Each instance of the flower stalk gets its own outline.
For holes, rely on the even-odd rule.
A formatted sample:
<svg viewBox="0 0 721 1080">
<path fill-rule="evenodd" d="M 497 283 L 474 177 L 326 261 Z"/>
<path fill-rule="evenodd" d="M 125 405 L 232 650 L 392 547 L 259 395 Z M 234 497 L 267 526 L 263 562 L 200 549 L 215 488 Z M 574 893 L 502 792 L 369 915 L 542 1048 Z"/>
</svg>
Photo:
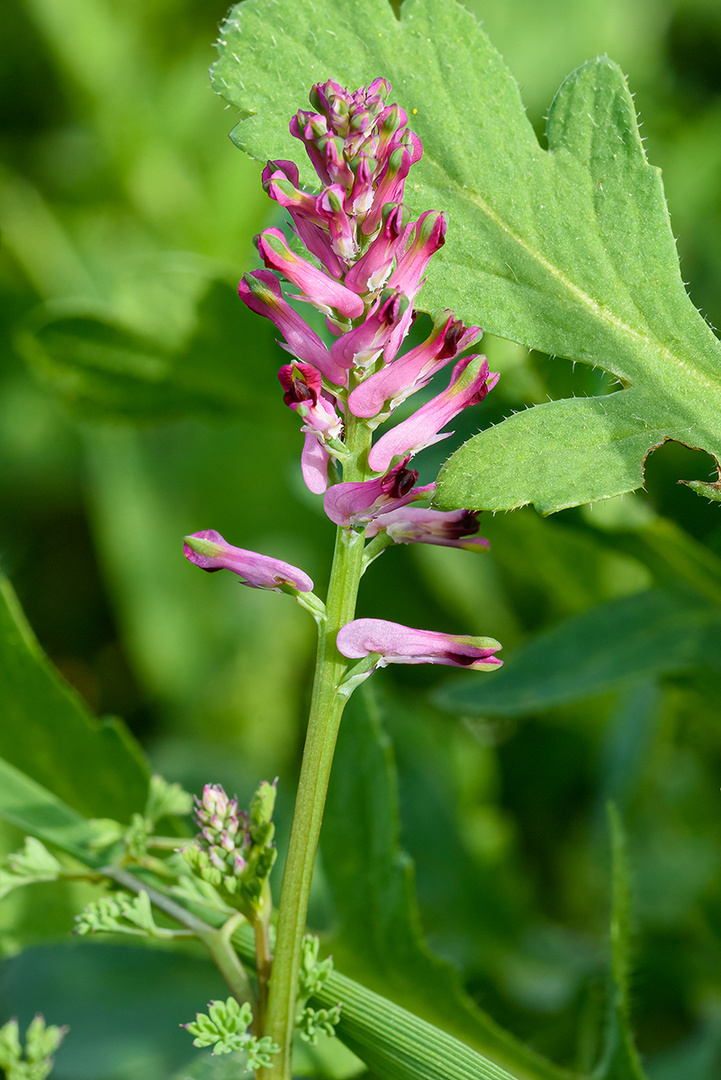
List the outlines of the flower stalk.
<svg viewBox="0 0 721 1080">
<path fill-rule="evenodd" d="M 298 978 L 312 876 L 338 730 L 347 697 L 337 692 L 348 665 L 335 643 L 340 629 L 354 618 L 358 589 L 363 571 L 364 531 L 338 527 L 326 605 L 326 617 L 319 629 L 315 674 L 308 726 L 281 895 L 266 1032 L 282 1050 L 261 1073 L 262 1080 L 288 1080 L 291 1076 L 291 1056 Z M 361 421 L 348 429 L 345 441 L 352 453 L 345 468 L 345 475 L 361 478 L 364 471 L 358 462 L 367 457 L 371 434 Z"/>
<path fill-rule="evenodd" d="M 465 327 L 449 310 L 440 314 L 427 341 L 398 356 L 415 317 L 414 306 L 429 261 L 445 243 L 447 224 L 442 212 L 430 209 L 411 223 L 403 203 L 405 178 L 422 153 L 420 141 L 407 127 L 407 116 L 397 104 L 385 105 L 391 86 L 380 78 L 352 93 L 331 80 L 311 88 L 312 112 L 300 111 L 290 122 L 290 133 L 302 142 L 322 185 L 319 195 L 299 188 L 299 168 L 291 161 L 270 161 L 263 173 L 264 189 L 289 213 L 296 239 L 291 245 L 280 228 L 267 229 L 255 239 L 264 267 L 245 276 L 238 289 L 242 302 L 276 326 L 290 360 L 278 373 L 285 403 L 302 423 L 301 471 L 308 490 L 324 497 L 325 514 L 338 527 L 325 607 L 312 591 L 313 583 L 301 569 L 273 558 L 231 546 L 213 529 L 186 536 L 186 558 L 205 571 L 231 570 L 246 586 L 290 594 L 313 615 L 318 625 L 318 645 L 311 708 L 279 908 L 275 952 L 271 962 L 268 933 L 270 904 L 247 894 L 243 876 L 249 873 L 235 806 L 221 789 L 204 793 L 206 849 L 192 854 L 193 870 L 221 883 L 252 922 L 256 935 L 258 994 L 257 1033 L 280 1049 L 259 1067 L 261 1080 L 291 1080 L 292 1037 L 298 1016 L 298 983 L 308 901 L 335 745 L 345 703 L 356 685 L 386 663 L 439 663 L 485 670 L 502 663 L 493 656 L 500 645 L 492 639 L 415 630 L 382 620 L 355 620 L 358 586 L 365 568 L 389 546 L 428 542 L 480 552 L 488 543 L 478 536 L 477 512 L 461 508 L 446 513 L 413 504 L 432 500 L 435 484 L 417 486 L 418 472 L 408 466 L 411 456 L 452 433 L 441 430 L 463 410 L 482 401 L 497 379 L 482 355 L 461 355 L 480 338 L 480 327 Z M 374 431 L 450 362 L 454 362 L 448 387 L 374 441 Z M 297 313 L 289 298 L 306 303 L 325 315 L 329 345 Z M 254 833 L 252 804 L 247 844 L 270 842 L 263 832 Z M 286 298 L 277 275 L 297 291 Z M 262 863 L 265 883 L 272 864 Z"/>
</svg>

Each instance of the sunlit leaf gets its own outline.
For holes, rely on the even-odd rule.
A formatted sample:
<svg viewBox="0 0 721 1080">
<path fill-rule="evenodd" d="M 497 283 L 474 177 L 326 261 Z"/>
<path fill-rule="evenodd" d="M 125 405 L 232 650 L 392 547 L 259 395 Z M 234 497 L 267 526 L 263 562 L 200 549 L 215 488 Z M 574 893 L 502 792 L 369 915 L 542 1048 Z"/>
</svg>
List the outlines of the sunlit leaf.
<svg viewBox="0 0 721 1080">
<path fill-rule="evenodd" d="M 453 0 L 407 0 L 397 21 L 385 0 L 356 5 L 347 0 L 249 0 L 233 9 L 221 32 L 213 86 L 246 117 L 233 133 L 236 143 L 257 159 L 303 157 L 287 129 L 288 118 L 306 103 L 309 84 L 332 77 L 354 87 L 382 74 L 388 78 L 424 144 L 424 156 L 407 187 L 406 198 L 415 213 L 435 206 L 448 212 L 450 227 L 445 250 L 431 265 L 420 305 L 434 312 L 450 306 L 468 322 L 480 322 L 492 333 L 544 351 L 606 368 L 627 388 L 606 397 L 550 402 L 517 415 L 474 438 L 452 457 L 441 474 L 437 500 L 442 505 L 506 510 L 530 501 L 543 513 L 629 491 L 642 485 L 644 456 L 669 437 L 721 456 L 721 346 L 684 292 L 659 173 L 646 163 L 632 101 L 620 69 L 606 58 L 582 66 L 565 81 L 548 114 L 548 151 L 541 149 L 524 111 L 517 85 L 473 16 Z"/>
</svg>

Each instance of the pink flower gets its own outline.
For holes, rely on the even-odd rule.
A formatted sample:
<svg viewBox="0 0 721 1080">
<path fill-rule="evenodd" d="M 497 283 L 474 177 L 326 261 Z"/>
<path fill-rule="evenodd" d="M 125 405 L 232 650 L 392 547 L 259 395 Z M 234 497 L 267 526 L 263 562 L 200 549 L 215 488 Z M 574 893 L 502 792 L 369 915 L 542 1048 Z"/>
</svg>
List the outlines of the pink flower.
<svg viewBox="0 0 721 1080">
<path fill-rule="evenodd" d="M 437 211 L 426 211 L 419 219 L 415 226 L 415 236 L 407 250 L 400 258 L 397 266 L 389 279 L 388 286 L 398 288 L 407 295 L 415 297 L 422 283 L 422 276 L 431 258 L 444 245 L 447 225 L 444 215 Z"/>
<path fill-rule="evenodd" d="M 184 554 L 189 561 L 208 572 L 229 569 L 240 577 L 241 583 L 253 588 L 272 590 L 278 592 L 310 592 L 313 588 L 313 580 L 300 569 L 280 560 L 229 545 L 216 530 L 204 530 L 184 538 Z"/>
<path fill-rule="evenodd" d="M 393 622 L 376 619 L 357 619 L 343 626 L 337 636 L 337 648 L 343 655 L 351 659 L 360 659 L 375 653 L 380 654 L 376 666 L 383 667 L 390 663 L 407 664 L 438 664 L 465 667 L 480 670 L 490 670 L 503 664 L 493 655 L 502 646 L 492 638 L 451 635 L 438 632 L 410 628 Z"/>
<path fill-rule="evenodd" d="M 489 548 L 489 541 L 476 535 L 479 527 L 478 512 L 461 509 L 447 512 L 410 506 L 403 506 L 377 515 L 368 524 L 366 535 L 369 539 L 383 531 L 396 543 L 425 543 L 460 548 L 471 551 L 485 550 Z"/>
<path fill-rule="evenodd" d="M 418 475 L 417 471 L 405 468 L 408 457 L 384 476 L 366 481 L 340 483 L 333 486 L 327 493 L 324 500 L 324 508 L 327 515 L 335 524 L 345 527 L 370 521 L 377 516 L 423 498 L 429 497 L 435 489 L 434 484 L 414 488 Z"/>
<path fill-rule="evenodd" d="M 365 252 L 354 264 L 345 276 L 344 285 L 360 295 L 369 291 L 373 292 L 382 287 L 391 272 L 394 260 L 400 257 L 405 250 L 409 226 L 403 225 L 404 210 L 402 205 L 393 206 L 384 216 L 384 222 L 380 232 Z"/>
<path fill-rule="evenodd" d="M 320 338 L 293 309 L 283 297 L 280 284 L 275 274 L 266 270 L 259 270 L 244 276 L 239 285 L 239 297 L 253 311 L 267 318 L 274 323 L 286 339 L 281 345 L 289 353 L 314 366 L 333 383 L 344 386 L 347 381 L 347 373 L 333 360 L 327 347 Z"/>
<path fill-rule="evenodd" d="M 443 392 L 421 407 L 410 417 L 386 433 L 371 449 L 368 459 L 370 468 L 378 472 L 386 472 L 395 457 L 414 453 L 452 434 L 448 432 L 439 433 L 440 429 L 464 409 L 481 401 L 495 384 L 498 378 L 497 373 L 489 373 L 486 358 L 482 356 L 472 356 L 458 361 L 454 367 L 449 385 Z"/>
<path fill-rule="evenodd" d="M 431 333 L 426 341 L 363 381 L 349 396 L 348 405 L 353 414 L 360 417 L 371 418 L 386 410 L 391 411 L 408 397 L 426 385 L 437 372 L 466 349 L 476 343 L 482 333 L 479 327 L 470 327 L 466 329 L 460 320 L 454 320 L 452 311 L 445 311 L 438 318 Z"/>
<path fill-rule="evenodd" d="M 327 444 L 341 439 L 343 428 L 342 420 L 330 398 L 322 390 L 321 374 L 309 364 L 293 364 L 282 367 L 277 375 L 285 391 L 284 400 L 287 405 L 300 415 L 304 422 L 301 429 L 306 436 L 301 457 L 301 467 L 305 483 L 313 494 L 322 494 L 328 486 L 328 469 L 333 452 Z"/>
<path fill-rule="evenodd" d="M 386 361 L 394 356 L 411 324 L 413 312 L 412 305 L 406 296 L 396 290 L 386 289 L 375 301 L 363 323 L 339 337 L 331 346 L 330 354 L 333 361 L 340 368 L 364 368 L 373 364 L 383 352 Z"/>
<path fill-rule="evenodd" d="M 346 318 L 353 319 L 363 314 L 364 308 L 363 300 L 356 294 L 325 274 L 306 260 L 295 254 L 289 247 L 282 232 L 278 229 L 272 228 L 266 230 L 257 237 L 258 250 L 267 267 L 280 272 L 289 280 L 302 290 L 304 298 L 327 314 L 333 314 L 333 308 Z"/>
</svg>

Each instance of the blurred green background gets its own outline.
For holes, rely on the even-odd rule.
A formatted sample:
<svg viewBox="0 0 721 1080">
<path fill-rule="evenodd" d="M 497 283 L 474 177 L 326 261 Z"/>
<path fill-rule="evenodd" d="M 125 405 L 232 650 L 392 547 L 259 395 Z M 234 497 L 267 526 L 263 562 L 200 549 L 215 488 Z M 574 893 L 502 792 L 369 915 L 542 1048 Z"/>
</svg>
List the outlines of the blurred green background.
<svg viewBox="0 0 721 1080">
<path fill-rule="evenodd" d="M 236 118 L 209 89 L 210 46 L 226 4 L 193 0 L 5 0 L 1 6 L 0 331 L 0 559 L 46 652 L 98 715 L 122 715 L 145 747 L 154 768 L 193 791 L 212 780 L 246 799 L 259 779 L 280 775 L 279 829 L 287 833 L 303 732 L 314 644 L 311 621 L 285 597 L 237 589 L 230 577 L 201 575 L 181 557 L 180 536 L 203 528 L 305 567 L 323 591 L 332 543 L 331 527 L 300 481 L 297 421 L 282 405 L 275 374 L 283 359 L 268 325 L 246 313 L 233 294 L 238 277 L 257 264 L 251 237 L 277 219 L 259 184 L 260 167 L 235 150 L 226 136 Z M 721 510 L 677 484 L 678 477 L 710 479 L 710 458 L 670 443 L 648 459 L 646 492 L 542 520 L 530 508 L 483 522 L 493 550 L 489 557 L 431 547 L 388 551 L 364 581 L 359 614 L 502 639 L 508 665 L 494 683 L 451 680 L 439 669 L 388 670 L 377 677 L 398 767 L 402 845 L 415 862 L 421 921 L 432 950 L 458 967 L 470 996 L 500 1022 L 562 1065 L 587 1070 L 595 1056 L 603 1004 L 609 895 L 605 800 L 616 799 L 628 830 L 636 917 L 632 1014 L 650 1080 L 721 1078 L 721 836 L 718 609 L 721 602 Z M 530 118 L 542 139 L 544 112 L 565 74 L 596 54 L 609 53 L 630 77 L 650 161 L 661 166 L 688 291 L 712 324 L 721 324 L 721 6 L 717 0 L 467 0 L 520 82 Z M 211 968 L 199 958 L 64 940 L 82 896 L 43 887 L 0 903 L 4 966 L 0 981 L 0 1019 L 44 1010 L 49 1021 L 73 1026 L 56 1066 L 58 1080 L 142 1080 L 170 1075 L 193 1055 L 178 1025 L 222 990 Z M 458 427 L 456 442 L 514 410 L 550 398 L 608 390 L 604 375 L 497 340 L 486 340 L 491 367 L 503 373 L 496 391 Z M 337 886 L 320 867 L 313 904 L 312 924 L 330 933 L 338 923 Z M 346 973 L 366 976 L 358 954 L 338 941 Z M 425 481 L 448 452 L 446 444 L 421 459 Z M 3 826 L 2 843 L 13 850 L 19 837 Z"/>
</svg>

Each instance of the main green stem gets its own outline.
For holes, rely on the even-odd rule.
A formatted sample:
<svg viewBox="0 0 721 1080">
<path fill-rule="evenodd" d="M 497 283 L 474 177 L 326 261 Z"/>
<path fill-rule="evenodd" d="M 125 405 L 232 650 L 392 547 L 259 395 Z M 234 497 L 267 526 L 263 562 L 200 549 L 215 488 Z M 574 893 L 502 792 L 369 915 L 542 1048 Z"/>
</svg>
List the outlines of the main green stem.
<svg viewBox="0 0 721 1080">
<path fill-rule="evenodd" d="M 348 661 L 336 650 L 336 637 L 341 627 L 354 618 L 357 594 L 363 567 L 364 534 L 350 529 L 338 528 L 326 604 L 326 620 L 320 627 L 313 693 L 290 840 L 283 880 L 269 998 L 268 1018 L 265 1030 L 282 1049 L 272 1057 L 270 1066 L 259 1073 L 262 1080 L 291 1080 L 291 1057 L 299 968 L 312 875 L 337 735 L 346 697 L 337 691 Z M 351 456 L 344 466 L 344 481 L 356 481 L 366 478 L 365 464 L 370 443 L 370 433 L 366 424 L 348 415 L 345 442 Z"/>
</svg>

